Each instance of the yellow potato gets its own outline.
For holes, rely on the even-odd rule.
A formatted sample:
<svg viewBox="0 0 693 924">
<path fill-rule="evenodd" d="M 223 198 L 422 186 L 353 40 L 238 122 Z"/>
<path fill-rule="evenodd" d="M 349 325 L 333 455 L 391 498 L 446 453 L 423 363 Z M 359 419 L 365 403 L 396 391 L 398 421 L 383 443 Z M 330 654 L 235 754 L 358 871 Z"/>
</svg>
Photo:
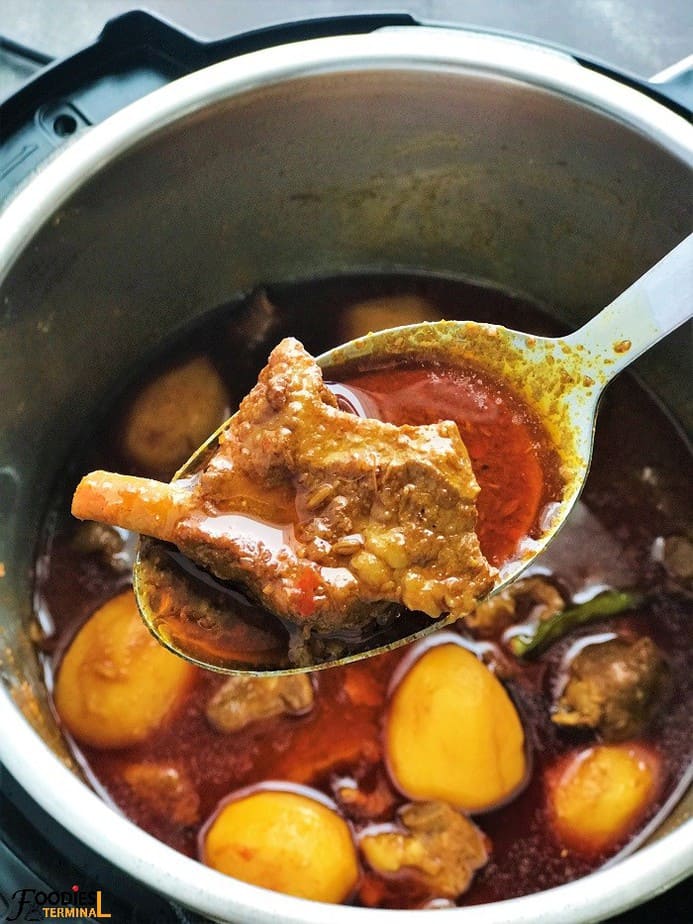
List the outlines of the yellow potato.
<svg viewBox="0 0 693 924">
<path fill-rule="evenodd" d="M 202 356 L 198 356 L 162 374 L 142 389 L 132 403 L 122 425 L 122 451 L 128 461 L 144 474 L 168 480 L 189 457 L 228 416 L 229 397 L 223 382 L 210 360 Z"/>
<path fill-rule="evenodd" d="M 639 820 L 657 789 L 658 759 L 652 752 L 641 747 L 625 744 L 613 745 L 600 745 L 580 751 L 549 775 L 549 800 L 557 834 L 566 845 L 583 852 L 597 852 L 614 845 L 630 832 Z"/>
<path fill-rule="evenodd" d="M 377 297 L 353 304 L 345 310 L 340 323 L 340 335 L 343 340 L 350 340 L 364 335 L 368 333 L 399 326 L 426 321 L 438 321 L 441 316 L 439 310 L 431 303 L 420 296 L 413 294 L 401 294 L 397 295 Z"/>
<path fill-rule="evenodd" d="M 500 682 L 474 654 L 452 640 L 430 647 L 412 665 L 397 686 L 392 696 L 385 731 L 386 752 L 391 776 L 396 786 L 409 797 L 419 800 L 440 800 L 471 813 L 487 810 L 507 799 L 524 781 L 527 769 L 523 729 L 515 707 Z"/>
<path fill-rule="evenodd" d="M 337 903 L 344 901 L 356 886 L 359 876 L 356 852 L 348 825 L 331 807 L 308 794 L 310 790 L 299 791 L 262 789 L 233 800 L 226 804 L 207 831 L 204 841 L 204 862 L 227 875 L 269 889 L 317 901 Z"/>
<path fill-rule="evenodd" d="M 195 672 L 192 665 L 167 651 L 155 640 L 141 620 L 132 590 L 128 590 L 113 598 L 97 610 L 76 636 L 63 658 L 57 678 L 54 699 L 59 715 L 69 731 L 78 741 L 103 749 L 126 747 L 143 741 L 165 721 L 189 687 Z"/>
</svg>

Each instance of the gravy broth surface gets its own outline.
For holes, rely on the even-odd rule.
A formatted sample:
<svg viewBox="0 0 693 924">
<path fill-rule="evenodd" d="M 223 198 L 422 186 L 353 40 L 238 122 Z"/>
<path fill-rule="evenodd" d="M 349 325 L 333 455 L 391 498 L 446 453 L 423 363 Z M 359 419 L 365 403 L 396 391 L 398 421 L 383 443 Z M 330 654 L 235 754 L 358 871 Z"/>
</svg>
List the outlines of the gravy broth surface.
<svg viewBox="0 0 693 924">
<path fill-rule="evenodd" d="M 514 657 L 507 625 L 481 632 L 461 622 L 449 629 L 499 676 L 522 720 L 530 770 L 526 786 L 507 803 L 472 817 L 490 843 L 490 860 L 477 873 L 458 905 L 495 901 L 542 890 L 587 874 L 623 849 L 660 811 L 688 771 L 690 762 L 693 632 L 690 588 L 669 567 L 661 552 L 668 539 L 687 535 L 693 503 L 690 449 L 662 409 L 634 380 L 624 376 L 610 387 L 600 414 L 592 467 L 584 494 L 557 540 L 532 566 L 531 575 L 550 580 L 567 601 L 578 603 L 604 590 L 628 588 L 642 593 L 643 601 L 632 611 L 574 628 L 536 659 Z M 172 717 L 143 742 L 124 748 L 101 749 L 71 741 L 95 788 L 143 829 L 187 856 L 199 857 L 198 834 L 230 793 L 274 779 L 311 787 L 333 800 L 357 839 L 369 825 L 394 823 L 398 809 L 409 801 L 393 784 L 383 747 L 393 677 L 409 648 L 312 675 L 314 705 L 306 714 L 270 716 L 231 733 L 220 733 L 209 721 L 205 709 L 226 678 L 194 667 L 193 681 Z M 552 769 L 567 756 L 600 741 L 599 732 L 557 726 L 550 717 L 557 691 L 564 682 L 570 651 L 582 640 L 614 638 L 630 639 L 648 635 L 662 652 L 669 674 L 662 707 L 632 743 L 655 755 L 660 767 L 657 786 L 635 828 L 603 849 L 588 852 L 565 846 L 552 826 L 549 788 Z M 533 421 L 501 390 L 476 371 L 410 364 L 406 367 L 356 370 L 330 386 L 350 409 L 397 423 L 421 424 L 449 418 L 457 422 L 480 485 L 478 533 L 484 553 L 495 566 L 508 559 L 520 538 L 533 532 L 543 508 L 558 491 L 549 454 Z M 562 334 L 555 321 L 527 302 L 502 293 L 453 280 L 422 277 L 376 276 L 332 279 L 272 287 L 268 294 L 276 308 L 253 328 L 253 312 L 244 304 L 218 310 L 160 363 L 161 367 L 183 356 L 202 353 L 213 362 L 235 403 L 249 390 L 270 349 L 284 335 L 296 336 L 316 355 L 355 335 L 350 307 L 357 303 L 403 295 L 427 304 L 431 316 L 494 322 L 548 336 Z M 45 521 L 36 567 L 36 610 L 42 636 L 40 647 L 49 691 L 71 640 L 98 607 L 130 585 L 132 536 L 110 557 L 75 540 L 79 527 L 69 516 L 67 499 L 80 475 L 91 468 L 123 468 L 116 426 L 96 424 L 89 450 L 76 449 Z M 383 876 L 362 860 L 359 884 L 350 902 L 380 907 L 420 907 L 436 897 L 409 871 Z M 168 802 L 144 797 L 133 783 L 132 766 L 169 767 L 186 787 L 171 786 Z M 263 612 L 234 589 L 238 604 L 256 627 L 259 650 L 286 643 L 280 628 L 263 629 Z M 122 400 L 108 415 L 116 418 L 139 383 L 128 383 Z"/>
</svg>

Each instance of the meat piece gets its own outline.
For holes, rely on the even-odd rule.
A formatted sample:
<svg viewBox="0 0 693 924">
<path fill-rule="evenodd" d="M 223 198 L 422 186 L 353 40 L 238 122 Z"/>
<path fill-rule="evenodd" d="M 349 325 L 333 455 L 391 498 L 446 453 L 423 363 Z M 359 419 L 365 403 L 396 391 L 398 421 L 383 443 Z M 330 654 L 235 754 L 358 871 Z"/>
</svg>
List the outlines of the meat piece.
<svg viewBox="0 0 693 924">
<path fill-rule="evenodd" d="M 379 675 L 375 676 L 367 663 L 357 662 L 344 667 L 342 671 L 341 688 L 353 706 L 380 707 L 385 699 L 387 682 L 386 678 Z"/>
<path fill-rule="evenodd" d="M 398 426 L 344 412 L 323 382 L 320 368 L 296 340 L 286 339 L 272 352 L 267 366 L 220 438 L 218 446 L 197 475 L 169 484 L 97 472 L 85 477 L 75 493 L 73 512 L 77 517 L 102 520 L 175 543 L 185 555 L 223 580 L 240 582 L 272 612 L 293 622 L 322 630 L 360 626 L 394 602 L 436 617 L 446 612 L 463 617 L 493 585 L 494 573 L 482 555 L 475 531 L 477 484 L 457 426 L 449 421 L 423 426 Z"/>
<path fill-rule="evenodd" d="M 468 818 L 444 802 L 408 803 L 398 811 L 399 829 L 363 835 L 360 840 L 360 847 L 370 866 L 378 872 L 389 874 L 409 871 L 422 878 L 430 889 L 432 897 L 455 898 L 468 889 L 475 871 L 488 861 L 488 849 L 486 837 Z"/>
<path fill-rule="evenodd" d="M 105 564 L 117 571 L 123 571 L 131 569 L 132 564 L 123 553 L 125 541 L 115 528 L 94 522 L 87 522 L 79 525 L 71 541 L 71 546 L 76 552 L 97 557 Z"/>
<path fill-rule="evenodd" d="M 663 656 L 653 641 L 645 636 L 633 642 L 618 638 L 585 647 L 570 663 L 568 680 L 552 716 L 554 723 L 564 726 L 579 726 L 597 729 L 605 741 L 618 742 L 639 734 L 647 724 L 660 704 L 668 671 Z"/>
<path fill-rule="evenodd" d="M 270 300 L 265 290 L 261 288 L 253 291 L 250 296 L 241 307 L 233 316 L 229 324 L 229 333 L 234 347 L 241 345 L 246 358 L 262 350 L 264 356 L 268 344 L 276 341 L 281 323 L 281 315 L 279 310 Z"/>
<path fill-rule="evenodd" d="M 217 690 L 208 703 L 205 711 L 207 719 L 216 730 L 225 733 L 237 732 L 252 722 L 284 714 L 297 716 L 310 712 L 314 701 L 314 692 L 310 678 L 304 674 L 273 677 L 263 677 L 239 675 L 229 677 Z"/>
<path fill-rule="evenodd" d="M 331 781 L 331 789 L 337 802 L 343 810 L 344 816 L 360 824 L 391 819 L 396 807 L 401 801 L 383 766 L 365 761 L 361 761 L 349 768 L 349 775 L 334 776 Z"/>
<path fill-rule="evenodd" d="M 555 586 L 543 577 L 537 576 L 518 580 L 503 590 L 489 598 L 480 602 L 467 617 L 466 624 L 480 637 L 495 637 L 510 625 L 521 620 L 543 620 L 563 610 L 565 606 L 565 601 Z"/>
<path fill-rule="evenodd" d="M 389 815 L 398 801 L 397 797 L 391 786 L 385 778 L 379 774 L 374 785 L 368 790 L 364 789 L 353 779 L 344 779 L 338 782 L 335 788 L 335 795 L 338 802 L 344 809 L 348 816 L 361 822 L 378 820 Z"/>
<path fill-rule="evenodd" d="M 658 557 L 662 562 L 667 572 L 670 576 L 684 585 L 693 585 L 693 541 L 685 536 L 670 536 L 665 539 L 658 541 L 659 545 L 657 549 L 659 553 Z"/>
<path fill-rule="evenodd" d="M 140 802 L 156 816 L 170 820 L 177 825 L 184 827 L 193 826 L 199 821 L 200 811 L 200 800 L 197 792 L 185 772 L 172 765 L 146 762 L 127 764 L 123 772 L 123 777 Z"/>
</svg>

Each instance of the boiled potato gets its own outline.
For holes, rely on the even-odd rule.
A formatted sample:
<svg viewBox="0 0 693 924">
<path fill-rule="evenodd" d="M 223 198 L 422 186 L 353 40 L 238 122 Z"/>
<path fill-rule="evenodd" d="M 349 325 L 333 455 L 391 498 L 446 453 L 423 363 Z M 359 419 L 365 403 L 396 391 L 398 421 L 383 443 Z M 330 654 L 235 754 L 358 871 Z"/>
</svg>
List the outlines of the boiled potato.
<svg viewBox="0 0 693 924">
<path fill-rule="evenodd" d="M 591 747 L 574 754 L 549 774 L 549 801 L 557 834 L 563 843 L 581 852 L 597 852 L 615 845 L 635 827 L 656 791 L 658 774 L 658 757 L 652 752 L 636 745 L 618 744 Z"/>
<path fill-rule="evenodd" d="M 130 464 L 147 476 L 168 480 L 201 444 L 221 425 L 228 415 L 229 397 L 223 382 L 210 360 L 202 356 L 198 356 L 160 375 L 141 390 L 132 403 L 123 421 L 121 443 L 122 452 Z"/>
<path fill-rule="evenodd" d="M 345 309 L 340 324 L 340 336 L 345 341 L 357 338 L 368 333 L 399 326 L 428 321 L 440 321 L 440 313 L 432 303 L 415 294 L 400 294 L 396 295 L 377 297 L 356 303 Z"/>
<path fill-rule="evenodd" d="M 355 848 L 348 825 L 316 792 L 314 798 L 310 790 L 261 789 L 233 800 L 226 804 L 207 830 L 203 848 L 203 860 L 210 866 L 237 879 L 280 892 L 317 901 L 339 903 L 345 900 L 356 886 L 359 874 Z"/>
<path fill-rule="evenodd" d="M 192 665 L 164 649 L 154 638 L 141 620 L 132 590 L 127 590 L 101 606 L 78 633 L 63 658 L 57 677 L 54 700 L 60 717 L 70 733 L 80 742 L 99 748 L 108 749 L 126 747 L 143 741 L 165 721 L 189 687 L 195 672 Z"/>
<path fill-rule="evenodd" d="M 500 682 L 475 655 L 454 641 L 431 646 L 414 660 L 395 689 L 390 702 L 385 731 L 386 752 L 390 773 L 396 786 L 409 797 L 420 800 L 440 800 L 471 813 L 487 810 L 506 800 L 524 781 L 527 771 L 523 729 L 515 707 Z"/>
</svg>

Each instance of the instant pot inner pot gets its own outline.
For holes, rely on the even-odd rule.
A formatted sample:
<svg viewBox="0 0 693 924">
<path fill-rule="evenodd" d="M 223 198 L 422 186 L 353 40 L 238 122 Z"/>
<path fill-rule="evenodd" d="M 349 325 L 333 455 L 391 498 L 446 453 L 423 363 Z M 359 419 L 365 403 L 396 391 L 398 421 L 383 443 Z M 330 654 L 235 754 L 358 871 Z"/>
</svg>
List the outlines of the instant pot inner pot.
<svg viewBox="0 0 693 924">
<path fill-rule="evenodd" d="M 355 271 L 419 270 L 478 279 L 532 296 L 576 324 L 607 302 L 683 237 L 687 228 L 688 168 L 658 143 L 606 114 L 537 87 L 476 72 L 419 70 L 330 73 L 258 89 L 193 112 L 126 151 L 94 175 L 52 215 L 12 269 L 1 291 L 3 359 L 0 560 L 6 563 L 0 598 L 6 612 L 0 625 L 3 674 L 26 716 L 57 751 L 64 753 L 27 634 L 32 608 L 32 555 L 47 496 L 68 451 L 94 413 L 141 361 L 183 324 L 257 284 Z M 668 403 L 686 414 L 675 376 L 684 369 L 685 349 L 669 339 L 640 365 Z"/>
</svg>

